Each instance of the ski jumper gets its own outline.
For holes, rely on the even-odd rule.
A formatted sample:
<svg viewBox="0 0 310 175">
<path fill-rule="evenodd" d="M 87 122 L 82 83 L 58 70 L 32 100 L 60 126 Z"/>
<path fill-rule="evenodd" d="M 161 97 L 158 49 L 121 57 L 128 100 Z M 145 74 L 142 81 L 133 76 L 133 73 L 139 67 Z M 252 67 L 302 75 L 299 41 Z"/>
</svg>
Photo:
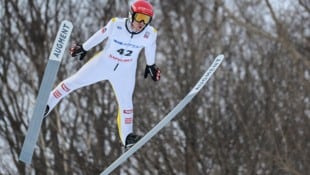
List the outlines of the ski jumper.
<svg viewBox="0 0 310 175">
<path fill-rule="evenodd" d="M 125 140 L 128 134 L 133 133 L 133 105 L 132 98 L 135 85 L 135 77 L 138 57 L 141 50 L 144 48 L 147 66 L 155 64 L 155 56 L 157 32 L 152 26 L 148 25 L 140 33 L 131 33 L 128 28 L 126 23 L 129 23 L 127 18 L 112 18 L 105 27 L 102 28 L 93 35 L 83 44 L 83 48 L 87 51 L 107 39 L 106 45 L 103 50 L 97 54 L 84 65 L 72 76 L 64 80 L 51 92 L 47 103 L 49 106 L 51 111 L 61 99 L 73 91 L 79 88 L 104 80 L 108 80 L 111 84 L 114 90 L 118 103 L 118 108 L 117 125 L 121 141 L 125 146 Z"/>
</svg>

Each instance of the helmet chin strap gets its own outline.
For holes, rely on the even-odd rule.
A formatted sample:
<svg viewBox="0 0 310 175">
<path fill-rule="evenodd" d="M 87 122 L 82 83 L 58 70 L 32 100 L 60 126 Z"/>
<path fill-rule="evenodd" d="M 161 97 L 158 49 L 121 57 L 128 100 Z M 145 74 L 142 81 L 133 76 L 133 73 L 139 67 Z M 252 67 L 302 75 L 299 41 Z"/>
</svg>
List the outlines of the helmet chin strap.
<svg viewBox="0 0 310 175">
<path fill-rule="evenodd" d="M 133 23 L 132 25 L 133 21 L 131 18 L 128 18 L 127 22 L 126 23 L 127 29 L 128 29 L 130 33 L 135 33 L 134 29 L 133 31 L 133 25 L 132 27 Z"/>
<path fill-rule="evenodd" d="M 128 15 L 128 21 L 131 23 L 133 23 L 133 15 L 130 11 Z"/>
</svg>

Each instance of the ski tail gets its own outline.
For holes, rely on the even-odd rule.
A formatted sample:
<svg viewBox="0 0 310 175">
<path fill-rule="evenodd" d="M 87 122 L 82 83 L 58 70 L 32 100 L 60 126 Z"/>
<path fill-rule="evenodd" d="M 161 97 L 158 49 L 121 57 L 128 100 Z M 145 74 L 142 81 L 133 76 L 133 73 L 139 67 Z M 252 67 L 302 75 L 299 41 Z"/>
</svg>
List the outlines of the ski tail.
<svg viewBox="0 0 310 175">
<path fill-rule="evenodd" d="M 174 118 L 179 112 L 183 110 L 183 109 L 203 87 L 211 77 L 218 68 L 222 62 L 224 58 L 224 55 L 218 55 L 215 59 L 212 64 L 199 80 L 194 87 L 168 114 L 154 127 L 143 137 L 132 147 L 126 152 L 123 154 L 105 169 L 100 175 L 107 175 L 117 168 L 119 166 L 133 154 L 144 145 L 155 135 Z"/>
</svg>

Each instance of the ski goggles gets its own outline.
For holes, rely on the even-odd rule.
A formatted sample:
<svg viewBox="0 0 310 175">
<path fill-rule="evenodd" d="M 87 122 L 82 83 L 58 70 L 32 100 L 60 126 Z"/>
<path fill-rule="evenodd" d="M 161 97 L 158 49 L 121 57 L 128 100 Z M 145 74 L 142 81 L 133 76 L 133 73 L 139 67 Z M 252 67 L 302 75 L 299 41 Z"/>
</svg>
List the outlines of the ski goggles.
<svg viewBox="0 0 310 175">
<path fill-rule="evenodd" d="M 135 13 L 133 17 L 135 21 L 140 23 L 143 22 L 144 24 L 148 24 L 151 20 L 151 16 L 146 15 L 141 13 Z"/>
</svg>

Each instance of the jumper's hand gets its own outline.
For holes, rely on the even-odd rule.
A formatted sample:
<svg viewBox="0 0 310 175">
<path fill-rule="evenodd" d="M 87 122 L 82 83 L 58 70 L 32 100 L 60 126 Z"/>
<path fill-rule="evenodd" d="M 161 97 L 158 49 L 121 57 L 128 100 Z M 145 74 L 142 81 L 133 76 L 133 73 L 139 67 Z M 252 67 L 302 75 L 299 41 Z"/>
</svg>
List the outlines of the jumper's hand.
<svg viewBox="0 0 310 175">
<path fill-rule="evenodd" d="M 79 57 L 79 60 L 83 60 L 83 59 L 85 56 L 87 52 L 87 51 L 84 50 L 82 46 L 83 45 L 76 43 L 78 44 L 74 44 L 70 49 L 70 53 L 72 57 Z"/>
<path fill-rule="evenodd" d="M 149 73 L 151 77 L 154 81 L 156 81 L 160 80 L 160 69 L 158 67 L 157 68 L 155 64 L 154 64 L 150 66 L 148 65 L 146 65 L 144 76 L 144 78 L 148 78 L 147 77 Z"/>
</svg>

